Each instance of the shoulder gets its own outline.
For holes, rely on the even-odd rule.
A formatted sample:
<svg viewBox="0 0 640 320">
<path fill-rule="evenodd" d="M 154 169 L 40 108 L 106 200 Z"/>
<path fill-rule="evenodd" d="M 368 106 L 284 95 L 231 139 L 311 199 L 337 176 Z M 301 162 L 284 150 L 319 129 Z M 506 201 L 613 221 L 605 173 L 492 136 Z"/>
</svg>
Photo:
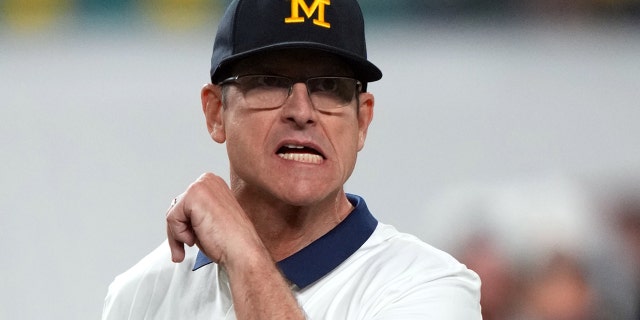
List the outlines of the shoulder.
<svg viewBox="0 0 640 320">
<path fill-rule="evenodd" d="M 380 223 L 371 237 L 361 248 L 361 266 L 369 276 L 367 280 L 377 294 L 371 296 L 372 305 L 381 319 L 413 319 L 412 315 L 418 315 L 425 318 L 454 319 L 480 319 L 480 280 L 476 273 L 470 270 L 449 254 L 432 246 L 409 234 L 398 232 L 394 227 Z"/>
<path fill-rule="evenodd" d="M 416 237 L 400 232 L 388 225 L 378 223 L 376 229 L 366 242 L 351 256 L 333 271 L 309 287 L 300 292 L 298 298 L 308 314 L 319 319 L 332 319 L 336 318 L 390 320 L 395 319 L 425 319 L 476 320 L 481 319 L 480 306 L 480 281 L 477 275 L 450 255 L 423 242 Z"/>
<path fill-rule="evenodd" d="M 423 275 L 425 271 L 430 276 L 435 278 L 450 273 L 463 273 L 468 269 L 449 254 L 426 243 L 413 235 L 400 232 L 390 225 L 380 223 L 368 241 L 364 244 L 362 248 L 364 252 L 370 251 L 370 254 L 377 259 L 381 259 L 386 260 L 388 265 L 392 267 L 406 266 L 410 270 L 420 271 Z M 472 271 L 470 275 L 474 275 Z"/>
<path fill-rule="evenodd" d="M 169 247 L 165 241 L 131 268 L 116 277 L 109 286 L 107 295 L 104 302 L 103 319 L 129 319 L 144 318 L 144 314 L 139 314 L 157 305 L 169 294 L 169 286 L 173 283 L 180 281 L 180 277 L 189 273 L 192 268 L 195 254 L 193 249 L 187 247 L 187 256 L 183 263 L 172 263 Z"/>
</svg>

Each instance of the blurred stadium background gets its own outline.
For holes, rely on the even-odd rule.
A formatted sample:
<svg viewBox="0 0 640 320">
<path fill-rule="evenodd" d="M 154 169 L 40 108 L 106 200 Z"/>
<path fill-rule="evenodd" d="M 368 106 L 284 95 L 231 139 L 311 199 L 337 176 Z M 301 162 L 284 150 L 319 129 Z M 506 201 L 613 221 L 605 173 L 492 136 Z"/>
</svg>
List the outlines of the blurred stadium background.
<svg viewBox="0 0 640 320">
<path fill-rule="evenodd" d="M 367 23 L 370 59 L 384 71 L 383 81 L 369 85 L 377 100 L 376 118 L 347 191 L 363 195 L 378 218 L 452 253 L 483 277 L 483 313 L 485 319 L 611 320 L 640 319 L 640 57 L 640 0 L 361 0 Z M 209 57 L 217 20 L 228 1 L 200 0 L 0 0 L 0 182 L 2 217 L 0 224 L 0 270 L 4 276 L 0 290 L 0 319 L 98 319 L 109 282 L 164 240 L 164 213 L 170 200 L 205 170 L 227 176 L 225 149 L 210 142 L 200 113 L 198 88 L 207 81 Z"/>
</svg>

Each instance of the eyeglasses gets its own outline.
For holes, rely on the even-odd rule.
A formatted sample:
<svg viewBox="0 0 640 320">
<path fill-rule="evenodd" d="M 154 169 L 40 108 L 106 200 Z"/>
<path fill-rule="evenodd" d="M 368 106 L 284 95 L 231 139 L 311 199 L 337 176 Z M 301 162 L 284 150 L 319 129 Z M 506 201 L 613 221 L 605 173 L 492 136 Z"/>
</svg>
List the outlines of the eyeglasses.
<svg viewBox="0 0 640 320">
<path fill-rule="evenodd" d="M 292 88 L 295 83 L 305 83 L 307 88 L 308 95 L 313 105 L 316 110 L 327 110 L 339 108 L 349 105 L 355 97 L 355 94 L 362 91 L 362 83 L 356 79 L 345 77 L 328 76 L 307 78 L 308 79 L 293 79 L 285 76 L 265 75 L 240 75 L 225 79 L 218 84 L 222 85 L 233 84 L 237 86 L 243 94 L 249 108 L 260 109 L 276 108 L 282 106 L 292 93 Z"/>
</svg>

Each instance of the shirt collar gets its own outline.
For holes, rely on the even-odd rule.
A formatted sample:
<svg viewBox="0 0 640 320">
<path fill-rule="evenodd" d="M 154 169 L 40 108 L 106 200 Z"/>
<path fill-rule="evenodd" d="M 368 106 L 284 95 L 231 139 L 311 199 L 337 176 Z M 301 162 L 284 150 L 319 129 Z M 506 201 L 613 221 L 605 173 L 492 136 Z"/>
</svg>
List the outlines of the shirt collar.
<svg viewBox="0 0 640 320">
<path fill-rule="evenodd" d="M 356 195 L 347 194 L 348 199 L 355 208 L 352 212 L 332 230 L 306 247 L 285 259 L 276 263 L 288 280 L 301 289 L 318 280 L 330 272 L 343 262 L 360 248 L 372 234 L 378 223 L 369 211 L 363 198 Z M 193 271 L 213 262 L 200 251 L 197 256 Z"/>
</svg>

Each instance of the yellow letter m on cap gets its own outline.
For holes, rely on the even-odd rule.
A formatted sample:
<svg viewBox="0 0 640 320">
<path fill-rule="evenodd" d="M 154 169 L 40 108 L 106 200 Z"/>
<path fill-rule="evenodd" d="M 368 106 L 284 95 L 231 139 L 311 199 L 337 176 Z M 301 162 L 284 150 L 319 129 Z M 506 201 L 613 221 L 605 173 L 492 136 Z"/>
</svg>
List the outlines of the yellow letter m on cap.
<svg viewBox="0 0 640 320">
<path fill-rule="evenodd" d="M 305 0 L 291 0 L 291 16 L 285 19 L 285 23 L 303 23 L 305 20 L 305 18 L 299 15 L 299 9 L 302 9 L 307 18 L 311 18 L 317 10 L 317 19 L 313 19 L 313 23 L 316 25 L 327 28 L 330 28 L 330 23 L 325 21 L 325 5 L 330 5 L 330 0 L 313 0 L 312 6 L 308 6 Z"/>
</svg>

